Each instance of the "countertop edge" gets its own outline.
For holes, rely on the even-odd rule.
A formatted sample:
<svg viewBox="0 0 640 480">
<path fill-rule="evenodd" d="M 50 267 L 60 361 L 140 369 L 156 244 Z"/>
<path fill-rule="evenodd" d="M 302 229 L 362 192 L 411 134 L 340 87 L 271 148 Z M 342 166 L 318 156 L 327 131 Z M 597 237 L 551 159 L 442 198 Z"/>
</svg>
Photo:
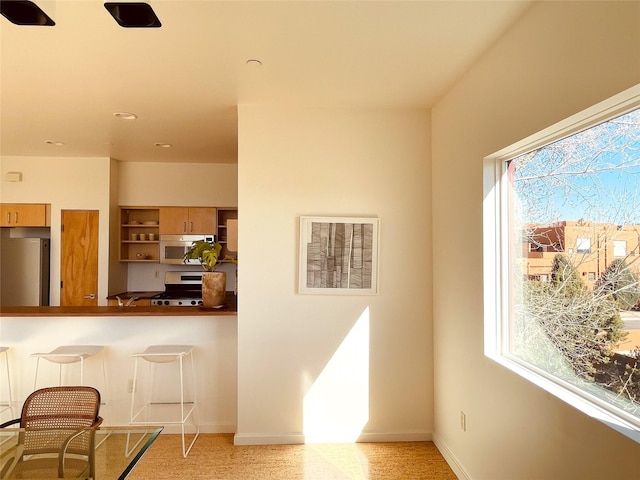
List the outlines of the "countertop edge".
<svg viewBox="0 0 640 480">
<path fill-rule="evenodd" d="M 108 306 L 84 307 L 0 307 L 0 317 L 106 317 L 110 316 L 114 317 L 119 316 L 135 317 L 166 316 L 228 316 L 237 317 L 237 312 L 234 307 L 228 305 L 220 309 L 216 309 L 193 306 L 195 307 L 133 306 L 128 307 Z"/>
</svg>

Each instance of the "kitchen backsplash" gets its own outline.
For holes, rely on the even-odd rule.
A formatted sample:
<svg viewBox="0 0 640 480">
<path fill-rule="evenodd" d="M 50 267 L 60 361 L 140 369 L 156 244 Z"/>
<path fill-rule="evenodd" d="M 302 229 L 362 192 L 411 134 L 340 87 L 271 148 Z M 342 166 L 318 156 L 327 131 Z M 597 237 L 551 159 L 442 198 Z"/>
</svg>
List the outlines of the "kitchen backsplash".
<svg viewBox="0 0 640 480">
<path fill-rule="evenodd" d="M 174 265 L 169 265 L 154 263 L 142 263 L 138 264 L 130 264 L 128 270 L 128 291 L 163 291 L 165 272 L 170 271 L 201 271 L 201 267 Z M 230 263 L 219 266 L 217 271 L 223 271 L 227 273 L 227 291 L 234 291 L 237 265 Z"/>
</svg>

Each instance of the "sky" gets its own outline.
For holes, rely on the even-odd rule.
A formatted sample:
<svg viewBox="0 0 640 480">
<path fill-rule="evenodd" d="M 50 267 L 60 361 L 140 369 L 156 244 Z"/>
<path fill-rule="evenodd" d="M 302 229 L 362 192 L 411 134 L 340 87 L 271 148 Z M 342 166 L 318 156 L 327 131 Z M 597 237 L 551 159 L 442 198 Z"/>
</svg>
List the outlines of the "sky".
<svg viewBox="0 0 640 480">
<path fill-rule="evenodd" d="M 517 220 L 523 223 L 536 223 L 545 224 L 563 220 L 586 220 L 619 224 L 640 224 L 640 107 L 623 115 L 515 158 L 510 165 L 513 170 L 513 187 L 520 204 L 516 211 Z"/>
</svg>

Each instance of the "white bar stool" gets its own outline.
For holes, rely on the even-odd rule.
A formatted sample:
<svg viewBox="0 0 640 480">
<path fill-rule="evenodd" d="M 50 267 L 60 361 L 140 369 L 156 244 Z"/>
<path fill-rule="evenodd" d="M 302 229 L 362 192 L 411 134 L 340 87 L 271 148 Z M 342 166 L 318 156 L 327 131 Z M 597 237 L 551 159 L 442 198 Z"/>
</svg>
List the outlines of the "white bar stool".
<svg viewBox="0 0 640 480">
<path fill-rule="evenodd" d="M 10 370 L 8 353 L 9 347 L 5 346 L 0 346 L 0 355 L 4 357 L 4 361 L 6 370 L 6 378 L 4 379 L 6 384 L 7 390 L 6 389 L 7 394 L 5 395 L 3 394 L 0 401 L 0 413 L 10 410 L 13 416 L 13 400 L 11 382 L 11 375 Z"/>
<path fill-rule="evenodd" d="M 64 346 L 59 346 L 50 352 L 44 353 L 34 353 L 30 355 L 37 359 L 33 385 L 34 392 L 37 388 L 40 359 L 45 359 L 51 362 L 59 365 L 59 372 L 58 385 L 63 385 L 63 379 L 62 374 L 63 370 L 63 366 L 80 362 L 80 367 L 79 384 L 84 386 L 84 363 L 87 358 L 100 354 L 102 362 L 103 390 L 101 396 L 103 400 L 102 404 L 108 409 L 108 405 L 106 401 L 108 397 L 108 389 L 106 369 L 103 351 L 105 346 L 99 345 L 68 345 Z"/>
<path fill-rule="evenodd" d="M 144 352 L 132 354 L 134 358 L 134 368 L 133 385 L 131 389 L 131 400 L 130 421 L 131 425 L 140 424 L 157 424 L 161 422 L 165 424 L 181 424 L 182 448 L 183 457 L 187 457 L 199 434 L 199 427 L 197 415 L 196 390 L 194 358 L 192 345 L 154 345 L 148 347 Z M 180 401 L 154 401 L 152 388 L 154 381 L 152 365 L 161 364 L 169 363 L 179 361 Z M 135 412 L 135 398 L 138 385 L 138 359 L 149 361 L 149 373 L 147 385 L 147 394 L 143 405 Z M 170 420 L 151 419 L 151 405 L 180 405 L 180 419 L 176 415 Z M 185 400 L 185 370 L 184 360 L 187 356 L 191 360 L 192 400 Z M 196 430 L 192 440 L 187 448 L 185 441 L 185 424 L 190 417 Z M 145 412 L 145 420 L 137 419 Z"/>
</svg>

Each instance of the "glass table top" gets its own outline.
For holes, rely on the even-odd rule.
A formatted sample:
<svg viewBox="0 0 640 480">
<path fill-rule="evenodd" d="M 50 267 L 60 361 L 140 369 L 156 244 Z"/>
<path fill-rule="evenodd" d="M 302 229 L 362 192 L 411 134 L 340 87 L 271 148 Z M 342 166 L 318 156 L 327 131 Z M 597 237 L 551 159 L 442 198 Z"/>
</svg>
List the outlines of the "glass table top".
<svg viewBox="0 0 640 480">
<path fill-rule="evenodd" d="M 92 480 L 124 480 L 157 437 L 162 430 L 162 426 L 108 426 L 97 428 L 95 438 L 95 477 L 82 476 L 77 478 L 88 478 Z M 11 470 L 4 472 L 10 458 L 21 440 L 24 429 L 10 428 L 0 429 L 0 474 L 2 479 L 29 478 L 22 476 L 16 477 Z M 53 468 L 50 476 L 42 476 L 41 471 L 37 478 L 57 479 L 57 469 Z"/>
</svg>

